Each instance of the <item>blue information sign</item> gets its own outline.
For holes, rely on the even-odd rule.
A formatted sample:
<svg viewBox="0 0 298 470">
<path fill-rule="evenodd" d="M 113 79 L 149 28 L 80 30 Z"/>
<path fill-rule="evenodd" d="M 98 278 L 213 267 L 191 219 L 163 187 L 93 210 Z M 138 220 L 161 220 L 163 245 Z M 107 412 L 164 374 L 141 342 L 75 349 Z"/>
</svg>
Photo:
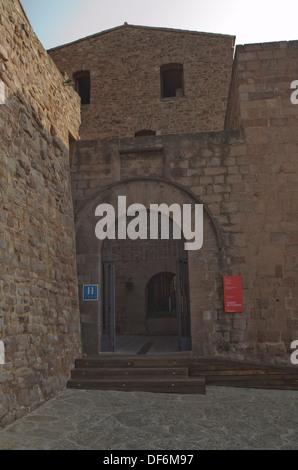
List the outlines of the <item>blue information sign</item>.
<svg viewBox="0 0 298 470">
<path fill-rule="evenodd" d="M 83 288 L 83 301 L 98 301 L 98 285 L 84 285 Z"/>
</svg>

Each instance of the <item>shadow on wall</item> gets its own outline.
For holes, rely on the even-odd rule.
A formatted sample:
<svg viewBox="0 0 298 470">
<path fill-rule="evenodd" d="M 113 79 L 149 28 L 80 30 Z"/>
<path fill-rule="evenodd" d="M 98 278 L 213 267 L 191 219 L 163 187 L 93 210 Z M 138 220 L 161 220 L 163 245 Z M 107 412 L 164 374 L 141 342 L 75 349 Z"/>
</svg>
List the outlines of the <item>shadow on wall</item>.
<svg viewBox="0 0 298 470">
<path fill-rule="evenodd" d="M 0 184 L 0 230 L 1 234 L 0 247 L 1 272 L 0 277 L 1 306 L 0 329 L 0 343 L 5 349 L 5 364 L 0 365 L 1 382 L 0 405 L 0 426 L 5 425 L 54 396 L 64 388 L 76 357 L 81 354 L 81 346 L 76 268 L 74 227 L 69 168 L 69 149 L 57 136 L 52 125 L 52 133 L 43 128 L 39 119 L 34 114 L 20 92 L 5 97 L 5 85 L 0 80 L 0 117 L 4 125 L 1 129 L 0 150 L 1 157 L 0 168 L 1 179 Z"/>
</svg>

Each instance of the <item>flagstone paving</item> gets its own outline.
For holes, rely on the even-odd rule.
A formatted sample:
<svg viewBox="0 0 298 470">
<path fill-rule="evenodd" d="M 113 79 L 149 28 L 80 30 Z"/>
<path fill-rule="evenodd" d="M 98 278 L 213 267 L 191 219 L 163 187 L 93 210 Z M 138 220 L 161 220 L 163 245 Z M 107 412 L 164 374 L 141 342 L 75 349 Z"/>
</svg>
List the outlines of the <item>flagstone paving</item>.
<svg viewBox="0 0 298 470">
<path fill-rule="evenodd" d="M 139 392 L 118 392 L 75 390 L 66 390 L 58 396 L 0 431 L 0 450 L 168 450 L 275 449 L 298 449 L 298 391 L 262 390 L 208 387 L 206 396 L 200 395 L 155 394 Z"/>
</svg>

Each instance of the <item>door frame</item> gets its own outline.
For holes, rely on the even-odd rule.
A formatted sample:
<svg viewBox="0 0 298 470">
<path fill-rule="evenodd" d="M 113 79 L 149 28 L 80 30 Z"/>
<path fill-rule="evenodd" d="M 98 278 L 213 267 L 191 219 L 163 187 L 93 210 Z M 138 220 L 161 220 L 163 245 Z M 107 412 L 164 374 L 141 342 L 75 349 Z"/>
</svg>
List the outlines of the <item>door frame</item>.
<svg viewBox="0 0 298 470">
<path fill-rule="evenodd" d="M 111 254 L 111 259 L 107 261 L 101 261 L 102 283 L 101 330 L 101 352 L 115 352 L 116 340 L 116 293 L 115 270 L 118 261 L 113 261 Z M 189 283 L 189 278 L 188 259 L 179 257 L 179 252 L 177 248 L 176 253 L 176 296 L 178 331 L 178 347 L 180 351 L 191 351 L 192 347 L 191 334 L 191 317 L 190 306 Z M 137 261 L 146 263 L 146 259 Z"/>
</svg>

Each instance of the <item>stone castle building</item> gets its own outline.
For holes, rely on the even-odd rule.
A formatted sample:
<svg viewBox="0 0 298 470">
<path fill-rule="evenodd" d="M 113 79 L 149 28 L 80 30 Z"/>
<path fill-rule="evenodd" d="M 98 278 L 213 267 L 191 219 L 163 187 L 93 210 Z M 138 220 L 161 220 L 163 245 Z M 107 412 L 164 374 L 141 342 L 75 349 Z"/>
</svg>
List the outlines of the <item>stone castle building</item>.
<svg viewBox="0 0 298 470">
<path fill-rule="evenodd" d="M 298 79 L 298 41 L 236 46 L 233 36 L 137 26 L 126 24 L 45 52 L 38 41 L 19 3 L 5 0 L 0 5 L 0 117 L 1 121 L 0 242 L 0 338 L 5 343 L 6 364 L 0 367 L 0 421 L 4 424 L 58 392 L 65 386 L 76 357 L 99 355 L 103 352 L 117 350 L 121 338 L 160 335 L 173 339 L 174 351 L 189 351 L 192 357 L 233 359 L 252 362 L 290 365 L 291 343 L 298 338 L 298 224 L 297 147 L 298 106 L 292 99 L 292 83 Z M 175 239 L 99 240 L 94 232 L 97 223 L 96 208 L 104 203 L 117 208 L 119 196 L 125 196 L 127 205 L 141 204 L 149 211 L 151 204 L 204 205 L 204 241 L 201 250 L 185 250 L 184 239 Z M 224 280 L 228 276 L 241 276 L 243 308 L 228 313 L 225 304 Z M 88 301 L 83 297 L 84 286 L 99 286 L 99 300 Z"/>
</svg>

